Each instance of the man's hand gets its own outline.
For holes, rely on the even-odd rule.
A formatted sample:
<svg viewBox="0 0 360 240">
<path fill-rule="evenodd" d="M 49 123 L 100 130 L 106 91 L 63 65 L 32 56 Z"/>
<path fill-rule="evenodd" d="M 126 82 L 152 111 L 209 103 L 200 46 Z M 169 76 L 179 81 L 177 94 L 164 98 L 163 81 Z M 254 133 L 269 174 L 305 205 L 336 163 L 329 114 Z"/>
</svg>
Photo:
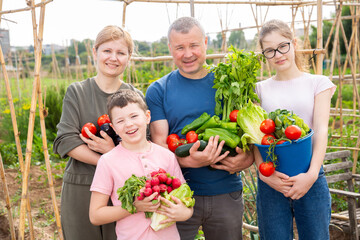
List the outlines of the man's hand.
<svg viewBox="0 0 360 240">
<path fill-rule="evenodd" d="M 245 152 L 244 153 L 241 148 L 237 147 L 235 149 L 238 154 L 236 156 L 230 157 L 232 156 L 227 156 L 222 160 L 219 161 L 220 164 L 212 164 L 211 167 L 216 169 L 228 171 L 231 174 L 241 171 L 251 166 L 254 161 L 254 155 L 252 150 Z"/>
<path fill-rule="evenodd" d="M 219 136 L 214 136 L 216 137 L 211 136 L 206 147 L 203 151 L 198 151 L 199 145 L 200 147 L 200 143 L 199 141 L 195 142 L 193 146 L 191 147 L 189 151 L 190 155 L 188 157 L 182 158 L 178 158 L 179 163 L 181 167 L 185 167 L 196 168 L 207 166 L 214 164 L 226 158 L 228 154 L 229 153 L 222 154 L 221 156 L 221 151 L 225 141 L 220 141 L 222 142 L 218 143 L 219 139 Z"/>
</svg>

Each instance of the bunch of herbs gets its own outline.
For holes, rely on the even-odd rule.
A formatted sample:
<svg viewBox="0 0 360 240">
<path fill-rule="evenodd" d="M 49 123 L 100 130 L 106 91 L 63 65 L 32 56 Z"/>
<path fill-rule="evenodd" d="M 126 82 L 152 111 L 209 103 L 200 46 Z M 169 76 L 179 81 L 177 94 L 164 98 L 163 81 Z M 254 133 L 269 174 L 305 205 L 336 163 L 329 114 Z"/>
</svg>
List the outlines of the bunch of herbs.
<svg viewBox="0 0 360 240">
<path fill-rule="evenodd" d="M 225 63 L 220 63 L 214 67 L 210 67 L 210 71 L 214 73 L 214 84 L 213 88 L 217 89 L 215 96 L 216 105 L 215 108 L 215 114 L 218 115 L 222 114 L 222 120 L 229 121 L 229 115 L 232 110 L 241 109 L 250 100 L 255 102 L 259 102 L 259 98 L 255 92 L 256 77 L 257 73 L 261 66 L 260 62 L 265 60 L 262 55 L 258 55 L 251 51 L 246 53 L 244 50 L 239 50 L 232 46 L 228 48 L 230 52 L 226 57 Z"/>
</svg>

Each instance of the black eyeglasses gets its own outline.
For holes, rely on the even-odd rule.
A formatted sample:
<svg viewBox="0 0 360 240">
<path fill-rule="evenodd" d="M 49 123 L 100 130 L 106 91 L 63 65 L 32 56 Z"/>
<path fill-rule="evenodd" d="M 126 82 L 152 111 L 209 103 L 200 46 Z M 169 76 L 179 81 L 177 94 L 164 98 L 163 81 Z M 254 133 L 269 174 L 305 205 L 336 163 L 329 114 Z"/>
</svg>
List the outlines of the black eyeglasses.
<svg viewBox="0 0 360 240">
<path fill-rule="evenodd" d="M 284 42 L 286 43 L 282 43 L 277 47 L 279 48 L 273 49 L 269 49 L 262 51 L 262 53 L 267 59 L 271 59 L 272 58 L 276 55 L 276 51 L 277 51 L 282 54 L 286 54 L 290 49 L 290 43 L 292 42 Z"/>
</svg>

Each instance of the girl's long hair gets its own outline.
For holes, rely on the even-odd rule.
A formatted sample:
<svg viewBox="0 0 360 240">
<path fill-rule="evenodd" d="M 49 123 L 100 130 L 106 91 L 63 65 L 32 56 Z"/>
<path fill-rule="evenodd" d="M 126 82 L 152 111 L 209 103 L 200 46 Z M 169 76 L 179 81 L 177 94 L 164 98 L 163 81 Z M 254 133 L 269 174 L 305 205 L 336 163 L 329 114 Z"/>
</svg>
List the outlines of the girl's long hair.
<svg viewBox="0 0 360 240">
<path fill-rule="evenodd" d="M 275 31 L 284 37 L 287 38 L 293 42 L 296 41 L 295 53 L 295 62 L 299 70 L 304 72 L 308 72 L 308 63 L 305 59 L 304 55 L 300 53 L 297 53 L 296 50 L 300 49 L 302 48 L 302 44 L 300 40 L 294 38 L 294 35 L 291 30 L 289 26 L 284 22 L 280 20 L 274 19 L 263 24 L 259 34 L 259 44 L 261 49 L 263 49 L 263 41 L 264 37 L 270 33 Z"/>
</svg>

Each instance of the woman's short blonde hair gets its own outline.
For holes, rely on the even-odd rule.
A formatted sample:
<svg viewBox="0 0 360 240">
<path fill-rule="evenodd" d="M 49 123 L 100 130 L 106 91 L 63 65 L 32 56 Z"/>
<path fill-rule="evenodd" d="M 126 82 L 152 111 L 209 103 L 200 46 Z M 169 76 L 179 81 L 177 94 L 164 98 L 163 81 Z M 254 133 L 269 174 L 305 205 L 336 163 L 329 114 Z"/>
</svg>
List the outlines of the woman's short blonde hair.
<svg viewBox="0 0 360 240">
<path fill-rule="evenodd" d="M 132 38 L 128 32 L 117 26 L 113 25 L 110 25 L 105 27 L 98 33 L 94 45 L 94 50 L 95 48 L 96 52 L 100 45 L 106 42 L 114 40 L 124 39 L 128 47 L 129 56 L 130 54 L 131 56 L 134 50 L 134 43 Z"/>
</svg>

